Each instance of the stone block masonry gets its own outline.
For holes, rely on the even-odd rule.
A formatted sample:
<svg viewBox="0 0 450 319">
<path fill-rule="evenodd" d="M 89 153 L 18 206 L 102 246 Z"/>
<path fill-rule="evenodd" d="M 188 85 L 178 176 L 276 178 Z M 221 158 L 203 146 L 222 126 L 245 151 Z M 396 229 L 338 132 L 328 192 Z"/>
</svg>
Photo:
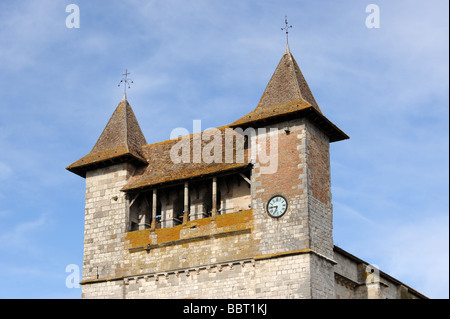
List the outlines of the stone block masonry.
<svg viewBox="0 0 450 319">
<path fill-rule="evenodd" d="M 117 278 L 93 281 L 88 284 L 83 285 L 83 298 L 214 298 L 243 298 L 250 299 L 259 298 L 268 299 L 272 298 L 295 299 L 311 298 L 310 276 L 311 260 L 311 252 L 306 251 L 277 256 L 261 256 L 250 259 L 231 262 L 206 265 L 200 265 L 194 268 L 188 268 Z"/>
<path fill-rule="evenodd" d="M 326 159 L 329 141 L 304 118 L 278 124 L 278 168 L 275 174 L 260 174 L 261 163 L 256 162 L 251 174 L 253 206 L 251 210 L 195 220 L 170 228 L 129 232 L 129 210 L 126 194 L 120 191 L 134 173 L 135 167 L 130 164 L 119 164 L 87 172 L 86 179 L 86 211 L 83 280 L 83 298 L 107 297 L 122 298 L 200 298 L 215 295 L 223 297 L 264 298 L 333 298 L 334 288 L 332 251 L 329 163 Z M 288 212 L 281 218 L 275 219 L 268 216 L 265 206 L 270 197 L 281 193 L 288 201 Z M 284 129 L 289 126 L 289 135 Z M 325 157 L 319 155 L 326 152 Z"/>
<path fill-rule="evenodd" d="M 290 204 L 292 211 L 304 211 L 304 219 L 297 220 L 288 217 L 274 229 L 268 232 L 261 230 L 260 219 L 265 219 L 268 226 L 280 221 L 260 216 L 265 213 L 264 204 L 247 211 L 190 221 L 185 225 L 164 229 L 127 232 L 128 218 L 127 199 L 121 189 L 134 171 L 134 166 L 127 164 L 121 164 L 89 172 L 86 178 L 86 217 L 84 262 L 82 288 L 84 298 L 210 298 L 214 296 L 221 298 L 302 298 L 329 297 L 330 284 L 328 276 L 315 276 L 330 262 L 309 249 L 307 240 L 298 240 L 307 233 L 295 231 L 307 225 L 307 206 L 304 200 L 293 198 Z M 278 249 L 269 248 L 263 243 L 268 240 L 267 235 Z M 313 281 L 320 288 L 316 294 L 312 286 Z M 288 249 L 288 247 L 299 248 L 297 241 L 305 245 L 300 249 Z M 291 169 L 299 169 L 297 165 Z"/>
<path fill-rule="evenodd" d="M 212 163 L 174 163 L 171 156 L 176 140 L 147 144 L 125 95 L 91 152 L 66 168 L 86 179 L 86 196 L 82 298 L 297 298 L 426 298 L 421 294 L 348 253 L 333 245 L 333 211 L 331 194 L 330 143 L 348 139 L 347 135 L 325 117 L 316 102 L 288 46 L 257 107 L 228 126 L 247 136 L 245 151 L 253 155 L 250 163 Z M 279 216 L 270 216 L 265 208 L 273 196 L 282 196 L 286 201 Z M 254 130 L 251 134 L 244 133 L 247 128 Z"/>
<path fill-rule="evenodd" d="M 122 241 L 127 231 L 128 225 L 128 206 L 125 192 L 119 191 L 126 183 L 134 172 L 134 167 L 130 164 L 124 163 L 94 170 L 88 171 L 86 175 L 86 197 L 84 242 L 83 279 L 96 279 L 113 275 L 115 269 L 121 265 L 125 254 Z"/>
</svg>

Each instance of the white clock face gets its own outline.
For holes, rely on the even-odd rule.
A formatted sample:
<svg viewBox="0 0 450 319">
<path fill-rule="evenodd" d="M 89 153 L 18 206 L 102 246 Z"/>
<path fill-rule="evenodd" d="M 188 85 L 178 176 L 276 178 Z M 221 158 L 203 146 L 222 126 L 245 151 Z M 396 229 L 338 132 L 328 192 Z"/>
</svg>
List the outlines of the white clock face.
<svg viewBox="0 0 450 319">
<path fill-rule="evenodd" d="M 268 214 L 272 217 L 277 218 L 281 217 L 286 211 L 288 206 L 287 201 L 283 196 L 277 195 L 270 199 L 267 205 L 267 210 Z"/>
</svg>

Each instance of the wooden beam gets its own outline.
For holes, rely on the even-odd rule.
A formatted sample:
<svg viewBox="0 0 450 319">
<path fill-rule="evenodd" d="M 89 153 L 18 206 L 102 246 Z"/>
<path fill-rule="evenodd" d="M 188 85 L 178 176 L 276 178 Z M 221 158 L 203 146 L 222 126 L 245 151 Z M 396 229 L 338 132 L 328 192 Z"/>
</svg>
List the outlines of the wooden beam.
<svg viewBox="0 0 450 319">
<path fill-rule="evenodd" d="M 189 184 L 190 183 L 186 182 L 184 184 L 184 211 L 183 220 L 183 224 L 186 225 L 189 219 Z"/>
<path fill-rule="evenodd" d="M 214 220 L 217 214 L 217 178 L 215 177 L 213 177 L 212 182 L 212 219 Z"/>
<path fill-rule="evenodd" d="M 137 198 L 138 198 L 141 193 L 138 193 L 129 204 L 129 207 L 131 207 L 134 203 Z"/>
<path fill-rule="evenodd" d="M 157 189 L 153 189 L 152 206 L 152 214 L 151 229 L 152 231 L 156 229 L 156 222 L 157 204 Z"/>
<path fill-rule="evenodd" d="M 251 183 L 250 179 L 247 178 L 244 174 L 240 173 L 239 174 L 248 184 L 252 185 L 252 183 Z"/>
</svg>

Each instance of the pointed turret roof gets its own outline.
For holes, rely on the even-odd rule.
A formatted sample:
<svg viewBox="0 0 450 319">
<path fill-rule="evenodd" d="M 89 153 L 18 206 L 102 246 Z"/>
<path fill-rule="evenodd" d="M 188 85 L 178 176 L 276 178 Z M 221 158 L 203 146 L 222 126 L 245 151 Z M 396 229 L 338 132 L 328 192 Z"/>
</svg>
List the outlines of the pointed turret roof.
<svg viewBox="0 0 450 319">
<path fill-rule="evenodd" d="M 231 124 L 231 127 L 245 126 L 252 126 L 288 118 L 293 118 L 301 114 L 306 115 L 312 115 L 315 122 L 319 122 L 326 134 L 330 136 L 330 141 L 335 141 L 349 138 L 348 136 L 327 119 L 322 113 L 296 61 L 291 53 L 288 44 L 286 50 L 271 78 L 256 108 L 252 111 Z"/>
<path fill-rule="evenodd" d="M 296 61 L 291 53 L 288 44 L 286 50 L 270 80 L 258 105 L 257 108 L 261 109 L 272 108 L 277 105 L 282 105 L 294 101 L 308 104 L 316 108 L 320 113 L 321 111 L 303 75 Z"/>
<path fill-rule="evenodd" d="M 117 107 L 92 150 L 89 154 L 67 167 L 68 170 L 79 175 L 84 177 L 87 170 L 125 161 L 130 161 L 136 163 L 141 163 L 148 164 L 141 151 L 141 147 L 147 144 L 146 140 L 142 132 L 132 109 L 125 96 Z"/>
</svg>

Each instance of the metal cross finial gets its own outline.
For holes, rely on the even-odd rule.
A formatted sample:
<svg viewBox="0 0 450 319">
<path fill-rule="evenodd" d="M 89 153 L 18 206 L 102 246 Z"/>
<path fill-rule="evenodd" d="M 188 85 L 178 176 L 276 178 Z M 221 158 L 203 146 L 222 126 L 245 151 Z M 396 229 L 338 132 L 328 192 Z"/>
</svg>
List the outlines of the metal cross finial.
<svg viewBox="0 0 450 319">
<path fill-rule="evenodd" d="M 293 25 L 289 25 L 288 23 L 287 16 L 285 16 L 285 27 L 280 29 L 283 31 L 284 29 L 286 33 L 286 39 L 288 45 L 288 29 L 293 27 L 291 26 Z"/>
<path fill-rule="evenodd" d="M 124 97 L 126 97 L 126 91 L 127 87 L 130 88 L 130 83 L 134 83 L 133 80 L 129 79 L 128 76 L 130 74 L 126 68 L 126 72 L 123 74 L 121 74 L 125 77 L 119 82 L 118 86 L 120 87 L 121 83 L 124 83 Z"/>
</svg>

